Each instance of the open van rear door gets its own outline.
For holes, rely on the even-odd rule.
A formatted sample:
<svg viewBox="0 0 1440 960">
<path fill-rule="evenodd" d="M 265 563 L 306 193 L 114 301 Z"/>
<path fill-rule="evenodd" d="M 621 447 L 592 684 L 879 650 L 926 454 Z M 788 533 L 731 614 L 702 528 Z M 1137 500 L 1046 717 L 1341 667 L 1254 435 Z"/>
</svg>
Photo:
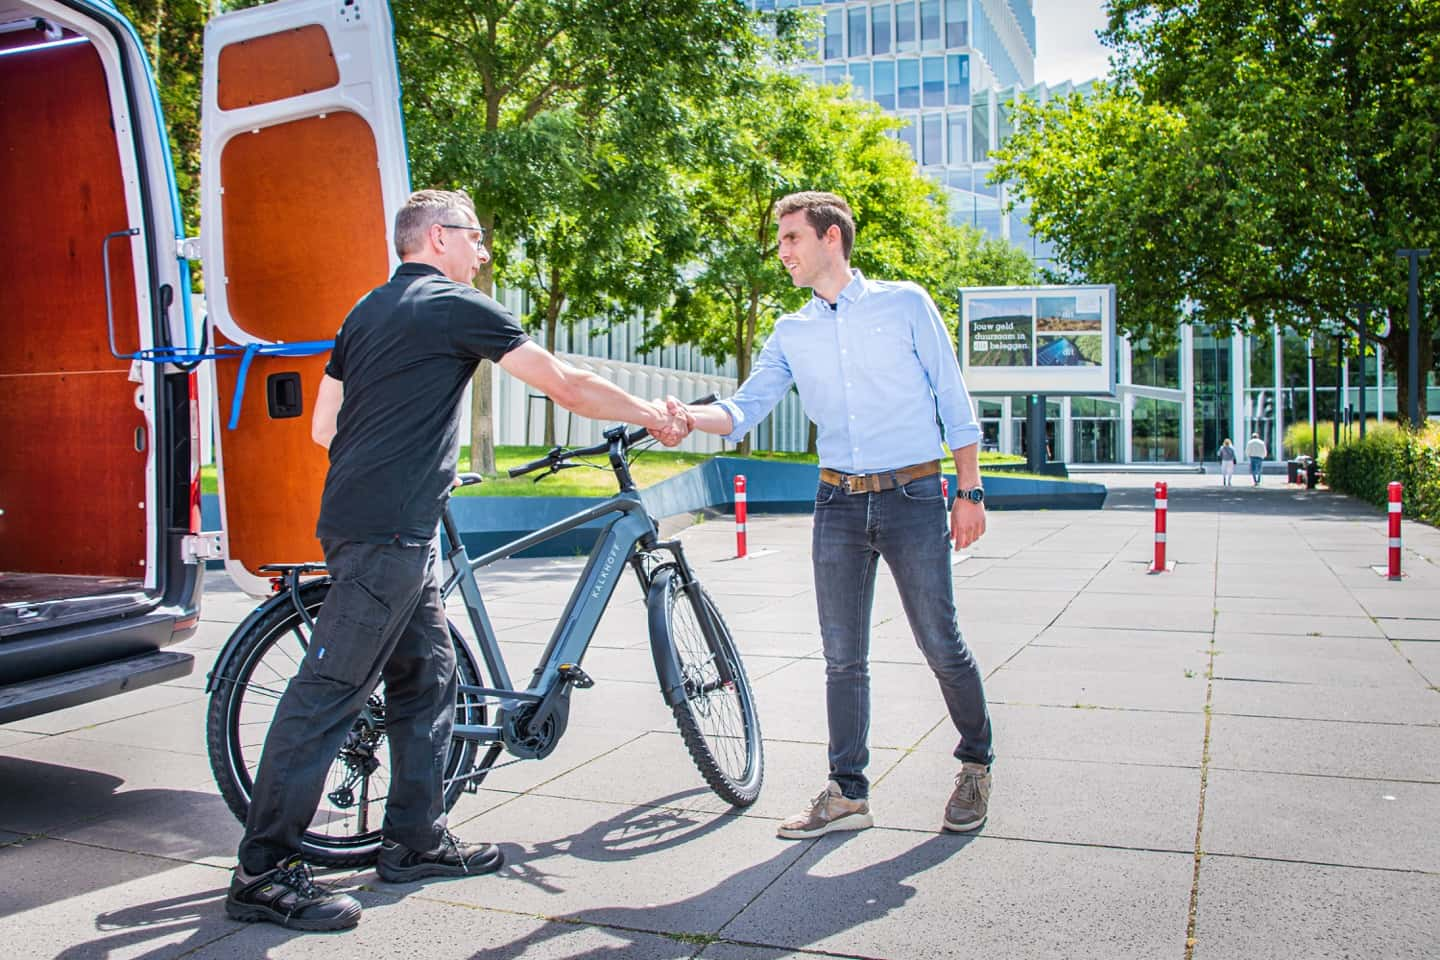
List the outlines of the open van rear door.
<svg viewBox="0 0 1440 960">
<path fill-rule="evenodd" d="M 394 216 L 409 194 L 409 183 L 390 10 L 383 0 L 286 0 L 213 18 L 206 26 L 202 123 L 202 245 L 210 340 L 215 349 L 330 341 L 354 302 L 389 275 L 395 263 L 388 236 Z M 321 344 L 303 357 L 265 354 L 216 360 L 217 453 L 227 570 L 243 589 L 259 595 L 270 591 L 261 564 L 323 560 L 314 531 L 328 461 L 326 451 L 310 439 L 310 416 L 328 353 Z"/>
</svg>

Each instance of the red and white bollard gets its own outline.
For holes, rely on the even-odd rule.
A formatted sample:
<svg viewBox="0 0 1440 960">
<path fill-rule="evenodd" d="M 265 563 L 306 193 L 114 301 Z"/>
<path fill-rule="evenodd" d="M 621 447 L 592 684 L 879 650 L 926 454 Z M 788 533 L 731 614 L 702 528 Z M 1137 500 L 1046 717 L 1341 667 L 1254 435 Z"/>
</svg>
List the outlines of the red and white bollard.
<svg viewBox="0 0 1440 960">
<path fill-rule="evenodd" d="M 1170 569 L 1167 565 L 1166 556 L 1168 497 L 1168 485 L 1164 482 L 1156 482 L 1154 486 L 1155 506 L 1155 514 L 1154 529 L 1155 533 L 1154 552 L 1154 560 L 1147 572 L 1152 574 L 1165 572 Z"/>
<path fill-rule="evenodd" d="M 1401 565 L 1401 522 L 1403 506 L 1402 498 L 1403 490 L 1402 483 L 1392 481 L 1388 486 L 1388 562 L 1387 579 L 1394 581 L 1402 580 Z"/>
<path fill-rule="evenodd" d="M 747 554 L 746 521 L 747 517 L 746 494 L 746 480 L 744 475 L 736 475 L 734 485 L 737 551 L 736 558 L 745 558 Z"/>
<path fill-rule="evenodd" d="M 949 503 L 948 490 L 948 478 L 942 475 L 941 479 L 942 487 L 942 496 L 948 508 Z"/>
</svg>

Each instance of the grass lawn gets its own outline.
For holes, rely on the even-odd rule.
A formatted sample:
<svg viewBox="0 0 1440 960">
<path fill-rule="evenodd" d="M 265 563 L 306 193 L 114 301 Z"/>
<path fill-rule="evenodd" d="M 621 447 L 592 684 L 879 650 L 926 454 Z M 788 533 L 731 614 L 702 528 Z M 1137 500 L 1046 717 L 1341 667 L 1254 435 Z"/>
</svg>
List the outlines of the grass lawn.
<svg viewBox="0 0 1440 960">
<path fill-rule="evenodd" d="M 495 449 L 499 475 L 487 477 L 484 483 L 460 489 L 458 496 L 478 496 L 607 497 L 616 491 L 615 482 L 606 457 L 602 455 L 588 460 L 594 466 L 569 469 L 536 483 L 532 478 L 538 474 L 512 479 L 505 475 L 506 471 L 544 456 L 548 448 L 541 446 L 500 446 Z M 631 473 L 639 488 L 645 488 L 702 463 L 716 455 L 672 451 L 657 447 L 641 453 L 631 464 Z M 759 452 L 752 454 L 752 459 L 776 462 L 815 463 L 817 457 L 801 453 Z M 215 466 L 202 467 L 202 493 L 217 493 Z M 1020 463 L 1024 458 L 993 453 L 981 453 L 980 458 L 982 468 L 988 463 Z M 468 462 L 468 446 L 461 450 L 460 463 Z M 734 456 L 733 452 L 719 455 Z"/>
</svg>

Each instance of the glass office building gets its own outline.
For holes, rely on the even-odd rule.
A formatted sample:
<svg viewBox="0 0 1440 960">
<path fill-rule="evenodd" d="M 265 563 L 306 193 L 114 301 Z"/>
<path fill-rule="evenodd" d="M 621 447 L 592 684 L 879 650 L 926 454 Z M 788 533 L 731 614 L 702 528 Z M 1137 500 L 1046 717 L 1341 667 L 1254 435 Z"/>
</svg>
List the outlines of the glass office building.
<svg viewBox="0 0 1440 960">
<path fill-rule="evenodd" d="M 1035 82 L 1036 26 L 1031 0 L 885 0 L 878 2 L 815 0 L 749 0 L 753 10 L 812 8 L 823 27 L 808 48 L 812 58 L 794 69 L 818 83 L 850 83 L 854 96 L 872 101 L 905 123 L 897 135 L 908 145 L 920 169 L 947 189 L 953 218 L 1017 245 L 1043 268 L 1052 258 L 1050 246 L 1031 236 L 1026 205 L 1007 212 L 1007 186 L 989 183 L 990 151 L 1006 142 L 1012 130 L 1013 102 L 1022 96 L 1041 101 L 1089 89 L 1091 81 L 1053 86 Z M 1252 432 L 1261 435 L 1274 458 L 1304 452 L 1279 450 L 1286 425 L 1311 419 L 1310 356 L 1315 355 L 1314 417 L 1321 425 L 1360 409 L 1358 362 L 1338 365 L 1332 341 L 1268 329 L 1221 337 L 1199 325 L 1186 325 L 1176 347 L 1159 352 L 1142 343 L 1123 343 L 1115 398 L 1049 398 L 1045 407 L 1049 457 L 1074 464 L 1191 464 L 1214 460 L 1223 438 L 1242 446 Z M 975 398 L 985 448 L 1020 454 L 1026 453 L 1025 396 Z M 1382 355 L 1378 383 L 1376 357 L 1367 358 L 1365 411 L 1395 417 L 1395 380 Z M 1431 385 L 1428 409 L 1440 411 L 1440 391 Z"/>
</svg>

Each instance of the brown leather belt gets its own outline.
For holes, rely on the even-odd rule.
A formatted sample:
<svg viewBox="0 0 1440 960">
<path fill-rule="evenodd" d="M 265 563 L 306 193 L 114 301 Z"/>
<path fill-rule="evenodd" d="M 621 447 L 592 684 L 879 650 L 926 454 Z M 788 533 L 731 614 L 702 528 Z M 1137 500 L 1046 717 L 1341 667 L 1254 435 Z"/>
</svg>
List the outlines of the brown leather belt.
<svg viewBox="0 0 1440 960">
<path fill-rule="evenodd" d="M 878 492 L 902 486 L 914 480 L 940 473 L 940 460 L 905 467 L 895 470 L 869 474 L 846 474 L 826 468 L 820 469 L 820 480 L 825 483 L 837 486 L 844 492 L 851 495 L 865 493 Z"/>
</svg>

